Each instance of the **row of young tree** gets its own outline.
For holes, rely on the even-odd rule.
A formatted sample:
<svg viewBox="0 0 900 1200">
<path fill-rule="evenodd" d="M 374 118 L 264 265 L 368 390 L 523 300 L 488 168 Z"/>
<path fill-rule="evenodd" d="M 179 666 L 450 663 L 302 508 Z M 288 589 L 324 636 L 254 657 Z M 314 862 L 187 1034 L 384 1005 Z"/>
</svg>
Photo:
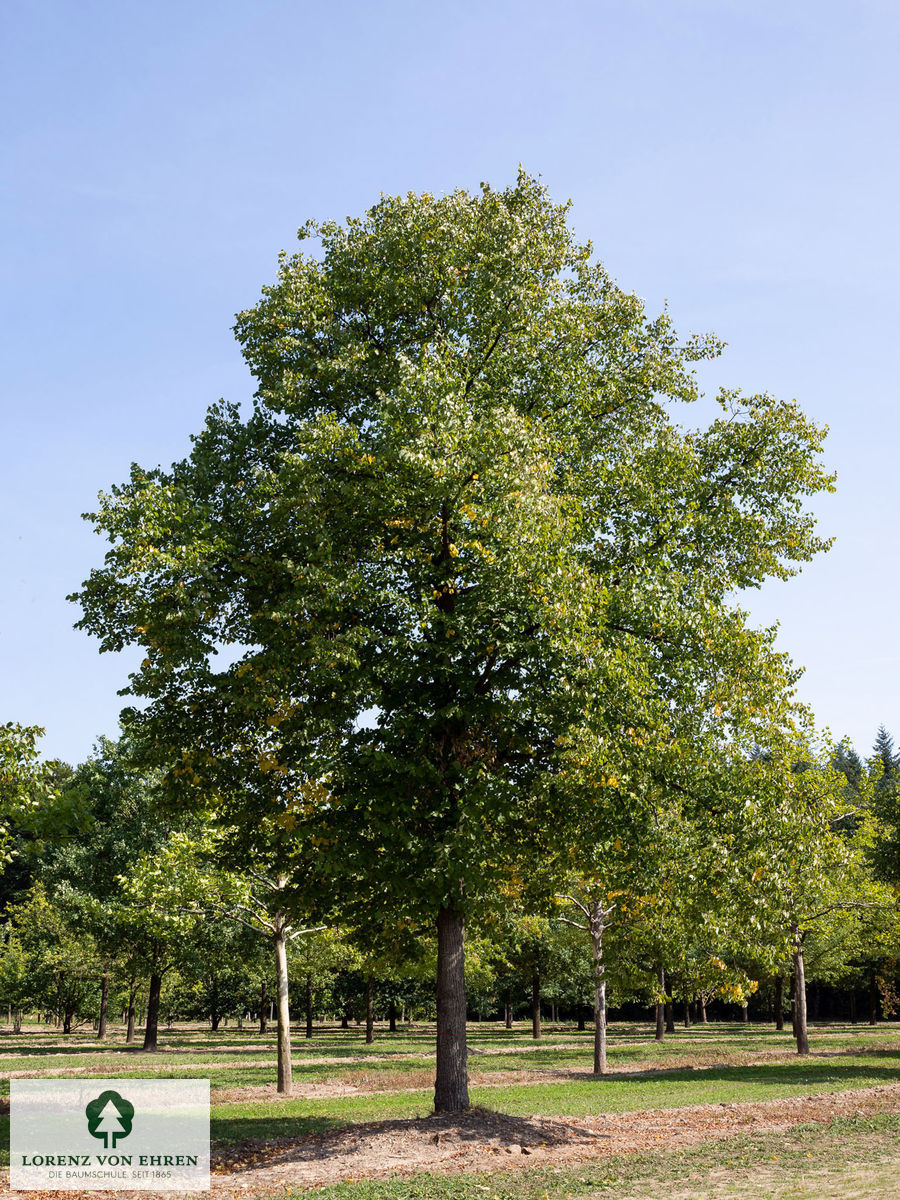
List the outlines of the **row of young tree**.
<svg viewBox="0 0 900 1200">
<path fill-rule="evenodd" d="M 522 172 L 512 188 L 384 198 L 362 218 L 302 227 L 319 247 L 281 258 L 277 280 L 237 320 L 236 337 L 258 385 L 252 409 L 214 404 L 187 457 L 168 470 L 133 467 L 129 480 L 103 495 L 91 520 L 111 547 L 73 599 L 103 651 L 142 647 L 123 721 L 128 769 L 153 800 L 135 800 L 102 855 L 77 833 L 59 853 L 71 862 L 72 913 L 94 870 L 110 879 L 110 905 L 83 904 L 123 956 L 140 928 L 153 1025 L 176 932 L 188 915 L 211 910 L 269 945 L 274 957 L 281 1087 L 289 1086 L 288 957 L 316 930 L 342 929 L 352 945 L 395 965 L 434 950 L 437 1111 L 467 1108 L 466 991 L 480 943 L 498 941 L 505 922 L 543 920 L 581 937 L 589 955 L 597 1073 L 605 1071 L 607 991 L 703 994 L 793 972 L 798 1049 L 806 1051 L 805 973 L 812 949 L 889 939 L 894 893 L 869 867 L 894 837 L 867 770 L 854 782 L 835 769 L 793 692 L 798 673 L 774 645 L 774 629 L 754 630 L 734 597 L 772 577 L 785 579 L 824 548 L 805 503 L 834 483 L 819 461 L 824 434 L 792 402 L 722 391 L 717 419 L 693 429 L 675 420 L 699 394 L 695 365 L 722 352 L 715 337 L 678 338 L 666 313 L 653 318 L 609 276 L 538 181 Z M 93 792 L 63 789 L 74 818 Z"/>
<path fill-rule="evenodd" d="M 436 941 L 428 929 L 400 918 L 345 925 L 339 907 L 317 907 L 318 926 L 309 919 L 308 898 L 293 880 L 254 869 L 242 876 L 222 869 L 214 826 L 172 817 L 160 802 L 160 777 L 134 766 L 128 744 L 102 740 L 92 758 L 75 769 L 32 759 L 26 798 L 6 825 L 8 867 L 2 879 L 3 937 L 0 952 L 0 998 L 17 1032 L 26 1013 L 67 1033 L 87 1024 L 103 1039 L 116 1019 L 128 1044 L 142 1027 L 144 1050 L 156 1050 L 160 1027 L 180 1019 L 208 1021 L 214 1031 L 231 1018 L 239 1029 L 278 1030 L 278 1089 L 291 1092 L 291 1016 L 287 996 L 299 993 L 307 1037 L 313 1037 L 316 1016 L 361 1025 L 370 1043 L 378 1016 L 393 1030 L 408 1019 L 434 1020 Z M 870 1021 L 895 1012 L 900 929 L 895 899 L 900 771 L 890 737 L 882 727 L 867 765 L 844 744 L 834 748 L 828 768 L 796 763 L 794 775 L 825 776 L 832 791 L 828 822 L 814 831 L 818 844 L 780 842 L 795 858 L 790 894 L 777 907 L 767 890 L 751 902 L 733 876 L 730 895 L 682 828 L 660 821 L 653 834 L 671 839 L 657 860 L 655 881 L 643 870 L 637 887 L 608 888 L 603 903 L 603 970 L 611 1004 L 632 1013 L 655 1006 L 655 1037 L 661 1040 L 676 1018 L 706 1021 L 708 1009 L 770 1016 L 780 1029 L 788 1012 L 801 1054 L 808 1050 L 806 991 L 810 980 L 846 997 L 846 1014 L 855 1021 L 857 995 L 865 995 Z M 584 1025 L 590 1015 L 596 1026 L 595 1071 L 605 1071 L 605 1014 L 598 1006 L 590 894 L 559 891 L 529 908 L 539 893 L 519 887 L 484 921 L 470 928 L 466 970 L 469 1018 L 529 1016 L 534 1038 L 541 1037 L 542 1011 Z M 748 874 L 761 880 L 762 862 Z"/>
</svg>

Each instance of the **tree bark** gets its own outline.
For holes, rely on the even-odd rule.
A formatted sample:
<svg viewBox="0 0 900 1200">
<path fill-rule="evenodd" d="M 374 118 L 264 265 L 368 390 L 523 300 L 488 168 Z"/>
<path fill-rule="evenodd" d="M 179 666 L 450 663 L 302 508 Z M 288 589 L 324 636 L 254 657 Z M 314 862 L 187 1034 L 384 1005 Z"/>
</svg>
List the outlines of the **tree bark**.
<svg viewBox="0 0 900 1200">
<path fill-rule="evenodd" d="M 346 1004 L 342 1012 L 341 1023 L 341 1029 L 349 1029 L 349 1010 Z"/>
<path fill-rule="evenodd" d="M 856 995 L 855 990 L 851 990 L 850 995 L 850 1020 L 851 1024 L 857 1024 L 857 1016 Z"/>
<path fill-rule="evenodd" d="M 578 1018 L 577 1025 L 578 1031 L 585 1031 L 586 1028 L 585 1005 L 579 1005 L 578 1010 Z"/>
<path fill-rule="evenodd" d="M 792 1034 L 796 1034 L 796 974 L 792 963 L 789 988 L 789 1001 L 790 1015 Z"/>
<path fill-rule="evenodd" d="M 655 1041 L 660 1042 L 664 1041 L 665 1031 L 665 1026 L 664 1003 L 658 1000 L 655 1005 Z"/>
<path fill-rule="evenodd" d="M 366 1044 L 372 1044 L 374 1041 L 374 1021 L 373 998 L 373 977 L 369 975 L 366 982 L 366 1013 L 365 1040 Z"/>
<path fill-rule="evenodd" d="M 107 1028 L 108 998 L 109 994 L 109 974 L 104 972 L 101 982 L 101 999 L 98 1030 L 98 1038 L 102 1039 L 106 1038 Z"/>
<path fill-rule="evenodd" d="M 598 902 L 592 910 L 591 921 L 591 933 L 595 989 L 594 1018 L 594 1055 L 593 1074 L 604 1075 L 607 1070 L 607 1015 L 605 965 L 603 961 L 603 946 L 604 918 Z"/>
<path fill-rule="evenodd" d="M 437 1112 L 458 1112 L 469 1108 L 468 1079 L 466 1053 L 466 1005 L 464 963 L 464 915 L 452 908 L 442 907 L 437 918 L 438 952 L 437 977 L 437 1062 L 434 1107 Z"/>
<path fill-rule="evenodd" d="M 775 983 L 774 1011 L 775 1027 L 778 1032 L 784 1029 L 783 1005 L 783 990 L 784 984 L 783 977 L 780 973 L 776 978 Z"/>
<path fill-rule="evenodd" d="M 389 1032 L 395 1033 L 397 1028 L 397 1014 L 396 1005 L 394 999 L 392 998 L 389 1003 L 389 1009 L 388 1013 L 389 1023 Z"/>
<path fill-rule="evenodd" d="M 268 1022 L 267 1019 L 267 982 L 263 981 L 261 985 L 260 1007 L 259 1030 L 259 1034 L 266 1034 Z"/>
<path fill-rule="evenodd" d="M 158 1044 L 158 1024 L 162 977 L 158 972 L 154 971 L 150 977 L 150 981 L 143 1050 L 149 1052 L 155 1052 Z"/>
<path fill-rule="evenodd" d="M 691 1028 L 690 1003 L 686 995 L 684 998 L 683 1004 L 684 1024 L 685 1028 Z"/>
<path fill-rule="evenodd" d="M 794 953 L 793 957 L 795 981 L 794 1032 L 797 1044 L 797 1052 L 800 1056 L 809 1054 L 809 1045 L 807 1019 L 805 968 L 803 956 L 802 941 L 798 932 L 794 929 Z"/>
<path fill-rule="evenodd" d="M 542 1035 L 541 1024 L 540 992 L 541 982 L 539 968 L 535 967 L 532 973 L 532 999 L 531 1003 L 532 1011 L 532 1036 L 534 1040 L 540 1040 Z"/>
<path fill-rule="evenodd" d="M 285 920 L 283 914 L 277 913 L 275 920 L 274 940 L 277 990 L 277 1032 L 278 1044 L 277 1093 L 284 1095 L 292 1095 L 292 1074 L 288 969 L 287 964 Z"/>
<path fill-rule="evenodd" d="M 878 1020 L 878 996 L 877 975 L 874 968 L 870 971 L 869 990 L 869 1025 L 876 1025 Z"/>
<path fill-rule="evenodd" d="M 306 1028 L 305 1035 L 307 1039 L 313 1038 L 313 990 L 312 977 L 309 972 L 306 977 Z"/>
<path fill-rule="evenodd" d="M 137 982 L 133 977 L 129 984 L 129 996 L 127 1012 L 126 1040 L 126 1044 L 134 1043 L 135 1039 L 135 1016 L 137 988 Z"/>
<path fill-rule="evenodd" d="M 74 1009 L 67 1007 L 64 1009 L 63 1032 L 65 1034 L 71 1034 L 72 1022 L 74 1015 Z"/>
<path fill-rule="evenodd" d="M 701 1023 L 705 1025 L 708 1024 L 708 1020 L 706 1008 L 706 1000 L 705 995 L 701 994 L 699 1000 Z"/>
<path fill-rule="evenodd" d="M 746 1002 L 741 1005 L 741 1021 L 743 1024 L 747 1024 L 749 1020 L 748 1004 Z"/>
<path fill-rule="evenodd" d="M 504 1016 L 506 1029 L 512 1029 L 512 1006 L 510 998 L 508 994 L 505 1003 L 505 1012 Z"/>
<path fill-rule="evenodd" d="M 675 1033 L 675 1025 L 673 1004 L 671 1000 L 664 1002 L 665 1028 L 665 1033 Z"/>
</svg>

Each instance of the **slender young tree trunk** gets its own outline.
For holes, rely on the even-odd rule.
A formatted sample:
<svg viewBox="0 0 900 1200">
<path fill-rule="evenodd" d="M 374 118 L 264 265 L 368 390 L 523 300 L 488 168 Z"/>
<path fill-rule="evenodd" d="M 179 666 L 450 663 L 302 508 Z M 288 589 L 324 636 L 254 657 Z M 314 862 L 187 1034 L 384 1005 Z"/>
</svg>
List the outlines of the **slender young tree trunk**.
<svg viewBox="0 0 900 1200">
<path fill-rule="evenodd" d="M 857 1022 L 857 1016 L 856 997 L 855 990 L 851 990 L 850 995 L 850 1022 L 855 1025 Z"/>
<path fill-rule="evenodd" d="M 796 1034 L 796 974 L 792 963 L 789 990 L 789 1004 L 792 1034 Z"/>
<path fill-rule="evenodd" d="M 106 1037 L 109 988 L 109 974 L 104 972 L 101 982 L 101 999 L 98 1030 L 98 1038 L 103 1039 Z"/>
<path fill-rule="evenodd" d="M 655 1040 L 661 1043 L 664 1039 L 665 1033 L 665 1017 L 664 1000 L 666 985 L 665 971 L 663 963 L 661 961 L 657 966 L 657 979 L 660 997 L 655 1006 Z"/>
<path fill-rule="evenodd" d="M 306 977 L 306 1028 L 305 1035 L 307 1039 L 313 1038 L 313 990 L 312 977 L 309 972 Z"/>
<path fill-rule="evenodd" d="M 591 916 L 591 934 L 595 988 L 594 1019 L 594 1053 L 593 1074 L 604 1075 L 607 1070 L 607 1016 L 605 966 L 603 959 L 603 946 L 604 918 L 598 902 L 594 905 Z"/>
<path fill-rule="evenodd" d="M 809 1051 L 809 1045 L 807 1019 L 805 968 L 803 956 L 802 943 L 798 932 L 795 928 L 794 956 L 793 954 L 795 981 L 795 1016 L 794 1031 L 797 1044 L 797 1051 L 799 1055 L 807 1055 Z"/>
<path fill-rule="evenodd" d="M 508 992 L 505 1003 L 505 1029 L 512 1029 L 512 1005 L 510 996 Z"/>
<path fill-rule="evenodd" d="M 783 977 L 780 973 L 776 978 L 775 983 L 774 1013 L 775 1027 L 778 1032 L 784 1029 L 783 1007 Z"/>
<path fill-rule="evenodd" d="M 749 1021 L 748 1004 L 746 1002 L 741 1005 L 741 1022 L 746 1025 Z"/>
<path fill-rule="evenodd" d="M 17 1034 L 21 1033 L 22 1023 L 22 1011 L 17 1009 L 14 1014 L 13 1023 L 13 1032 Z"/>
<path fill-rule="evenodd" d="M 532 975 L 532 1035 L 534 1040 L 540 1040 L 542 1035 L 541 1024 L 540 990 L 541 982 L 539 968 L 534 968 Z"/>
<path fill-rule="evenodd" d="M 263 981 L 261 985 L 260 1007 L 259 1030 L 259 1034 L 266 1034 L 268 1022 L 267 1019 L 267 982 Z"/>
<path fill-rule="evenodd" d="M 365 1036 L 366 1045 L 374 1043 L 374 1021 L 373 998 L 373 977 L 369 975 L 366 981 L 366 1013 Z"/>
<path fill-rule="evenodd" d="M 286 947 L 286 929 L 283 914 L 277 913 L 275 919 L 275 930 L 273 939 L 275 949 L 277 992 L 277 1026 L 278 1046 L 277 1093 L 285 1095 L 292 1095 L 292 1074 L 288 971 Z"/>
<path fill-rule="evenodd" d="M 135 1040 L 135 1024 L 136 1008 L 137 982 L 133 977 L 129 984 L 129 996 L 127 1012 L 126 1040 L 126 1044 L 132 1044 Z"/>
<path fill-rule="evenodd" d="M 874 968 L 870 971 L 869 992 L 869 1025 L 876 1025 L 878 1020 L 878 995 L 877 974 Z"/>
<path fill-rule="evenodd" d="M 708 1025 L 708 1020 L 706 1008 L 706 999 L 702 992 L 699 999 L 700 1011 L 701 1024 Z"/>
<path fill-rule="evenodd" d="M 675 1033 L 675 1024 L 673 1002 L 667 1000 L 664 1004 L 665 1024 L 665 1030 L 666 1034 Z"/>
<path fill-rule="evenodd" d="M 162 977 L 155 971 L 151 974 L 150 981 L 143 1050 L 149 1052 L 155 1052 L 158 1044 L 158 1024 Z"/>
<path fill-rule="evenodd" d="M 685 1028 L 691 1028 L 690 1003 L 686 995 L 683 1002 L 684 1024 Z"/>
<path fill-rule="evenodd" d="M 578 1031 L 585 1031 L 586 1028 L 585 1005 L 579 1005 L 578 1012 L 578 1020 L 577 1025 Z"/>
<path fill-rule="evenodd" d="M 438 952 L 437 977 L 437 1063 L 434 1106 L 437 1112 L 458 1112 L 469 1108 L 468 1081 L 466 1053 L 466 1005 L 464 963 L 464 915 L 452 908 L 442 907 L 437 918 Z"/>
<path fill-rule="evenodd" d="M 397 1025 L 397 1016 L 396 1005 L 394 999 L 391 999 L 389 1003 L 389 1010 L 388 1014 L 389 1020 L 389 1031 L 392 1033 L 396 1033 Z"/>
</svg>

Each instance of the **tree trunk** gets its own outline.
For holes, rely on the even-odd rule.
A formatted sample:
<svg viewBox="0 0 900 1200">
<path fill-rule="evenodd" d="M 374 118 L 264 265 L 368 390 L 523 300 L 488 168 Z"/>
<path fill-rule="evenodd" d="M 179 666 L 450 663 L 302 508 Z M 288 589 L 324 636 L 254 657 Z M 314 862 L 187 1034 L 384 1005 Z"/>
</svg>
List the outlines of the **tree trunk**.
<svg viewBox="0 0 900 1200">
<path fill-rule="evenodd" d="M 438 953 L 436 998 L 437 1002 L 437 1062 L 434 1105 L 436 1112 L 458 1112 L 469 1108 L 468 1081 L 466 1053 L 466 1015 L 464 937 L 464 915 L 451 908 L 441 907 L 437 919 Z"/>
<path fill-rule="evenodd" d="M 578 1031 L 585 1031 L 586 1027 L 585 1006 L 579 1004 L 578 1011 L 578 1020 L 577 1025 Z"/>
<path fill-rule="evenodd" d="M 776 1030 L 780 1031 L 784 1029 L 783 1008 L 783 977 L 780 973 L 776 978 L 775 983 L 774 1013 L 775 1025 Z"/>
<path fill-rule="evenodd" d="M 143 1050 L 149 1052 L 155 1052 L 158 1044 L 158 1024 L 162 977 L 158 972 L 154 971 L 150 977 L 150 981 Z"/>
<path fill-rule="evenodd" d="M 389 1003 L 389 1009 L 388 1013 L 389 1023 L 389 1031 L 392 1033 L 396 1033 L 397 1025 L 397 1014 L 395 1000 L 392 998 Z"/>
<path fill-rule="evenodd" d="M 706 1008 L 706 997 L 701 993 L 699 1000 L 701 1024 L 708 1025 L 708 1020 Z"/>
<path fill-rule="evenodd" d="M 127 1012 L 126 1040 L 126 1044 L 132 1044 L 135 1040 L 135 1015 L 137 988 L 137 982 L 133 977 L 129 984 L 129 996 Z"/>
<path fill-rule="evenodd" d="M 341 1023 L 341 1029 L 349 1029 L 349 1010 L 346 1004 L 342 1012 Z"/>
<path fill-rule="evenodd" d="M 684 1023 L 685 1028 L 691 1028 L 690 1003 L 687 997 L 685 995 L 683 1003 Z"/>
<path fill-rule="evenodd" d="M 22 1021 L 22 1011 L 17 1009 L 14 1014 L 13 1023 L 13 1032 L 17 1034 L 21 1033 Z"/>
<path fill-rule="evenodd" d="M 856 995 L 855 990 L 851 990 L 850 995 L 850 1022 L 855 1025 L 858 1019 L 857 1016 Z"/>
<path fill-rule="evenodd" d="M 796 1034 L 796 973 L 792 964 L 789 989 L 789 1004 L 792 1034 Z"/>
<path fill-rule="evenodd" d="M 211 1015 L 211 1032 L 217 1032 L 219 1028 L 220 1022 L 220 1015 L 214 1011 Z"/>
<path fill-rule="evenodd" d="M 600 914 L 599 904 L 595 904 L 592 916 L 591 933 L 595 987 L 594 1020 L 594 1053 L 593 1074 L 604 1075 L 607 1070 L 607 1019 L 605 965 L 603 961 L 602 939 L 604 930 L 603 918 Z"/>
<path fill-rule="evenodd" d="M 313 1038 L 313 990 L 312 977 L 309 972 L 306 977 L 306 1028 L 305 1035 L 307 1039 Z"/>
<path fill-rule="evenodd" d="M 365 1040 L 366 1044 L 372 1044 L 374 1041 L 374 1021 L 373 998 L 373 977 L 369 975 L 366 981 L 366 1011 Z"/>
<path fill-rule="evenodd" d="M 661 1043 L 664 1039 L 665 1033 L 665 1019 L 664 1000 L 666 983 L 664 965 L 660 962 L 657 967 L 657 978 L 659 989 L 659 999 L 656 1004 L 655 1019 L 656 1017 L 655 1040 Z"/>
<path fill-rule="evenodd" d="M 71 1034 L 72 1022 L 74 1015 L 74 1009 L 65 1006 L 64 1013 L 63 1028 L 62 1032 L 65 1034 Z"/>
<path fill-rule="evenodd" d="M 109 974 L 104 972 L 101 982 L 101 999 L 98 1030 L 98 1038 L 102 1039 L 106 1038 L 107 1028 L 108 998 L 109 994 Z"/>
<path fill-rule="evenodd" d="M 512 1029 L 512 1003 L 508 994 L 505 1003 L 505 1029 Z"/>
<path fill-rule="evenodd" d="M 878 994 L 877 975 L 875 969 L 870 972 L 869 991 L 869 1025 L 876 1025 L 878 1020 Z"/>
<path fill-rule="evenodd" d="M 259 1030 L 259 1034 L 266 1034 L 268 1022 L 267 1019 L 267 982 L 263 981 L 261 985 L 260 1007 Z"/>
<path fill-rule="evenodd" d="M 743 1024 L 747 1024 L 749 1020 L 748 1005 L 746 1002 L 741 1005 L 741 1021 Z"/>
<path fill-rule="evenodd" d="M 794 1032 L 797 1044 L 797 1051 L 799 1055 L 807 1055 L 809 1051 L 806 998 L 805 967 L 803 956 L 802 943 L 798 934 L 795 930 L 795 937 L 793 958 L 795 979 L 795 1013 Z"/>
<path fill-rule="evenodd" d="M 664 1003 L 665 1025 L 665 1033 L 675 1033 L 675 1025 L 673 1004 L 671 1000 Z"/>
<path fill-rule="evenodd" d="M 540 989 L 541 982 L 539 969 L 537 967 L 533 970 L 532 977 L 532 1035 L 534 1040 L 540 1040 L 542 1035 L 541 1026 Z"/>
<path fill-rule="evenodd" d="M 275 931 L 273 939 L 275 950 L 277 990 L 277 1030 L 278 1044 L 277 1093 L 284 1095 L 292 1095 L 291 1035 L 290 1030 L 289 987 L 286 947 L 286 931 L 283 915 L 278 913 L 275 920 Z"/>
</svg>

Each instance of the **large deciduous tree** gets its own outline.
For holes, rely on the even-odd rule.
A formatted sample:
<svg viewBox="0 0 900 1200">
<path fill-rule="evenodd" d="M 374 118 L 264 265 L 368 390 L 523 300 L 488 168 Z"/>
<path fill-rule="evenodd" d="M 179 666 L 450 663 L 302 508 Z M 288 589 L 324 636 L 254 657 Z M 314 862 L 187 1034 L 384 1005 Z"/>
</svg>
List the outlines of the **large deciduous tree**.
<svg viewBox="0 0 900 1200">
<path fill-rule="evenodd" d="M 668 405 L 697 397 L 692 362 L 720 351 L 712 338 L 679 342 L 666 315 L 648 319 L 638 298 L 621 290 L 567 228 L 567 211 L 522 172 L 511 189 L 383 199 L 362 218 L 303 227 L 300 238 L 318 236 L 321 252 L 282 257 L 276 282 L 237 320 L 237 337 L 259 385 L 252 414 L 223 404 L 213 408 L 188 457 L 168 471 L 134 467 L 129 481 L 102 497 L 94 521 L 113 546 L 77 597 L 104 650 L 140 643 L 147 654 L 129 689 L 147 703 L 138 720 L 159 751 L 173 789 L 214 791 L 227 768 L 227 823 L 252 831 L 262 811 L 318 850 L 323 869 L 346 900 L 433 922 L 438 937 L 436 1109 L 467 1107 L 463 930 L 467 913 L 501 898 L 539 808 L 533 801 L 589 720 L 596 761 L 616 769 L 624 737 L 694 700 L 692 655 L 713 656 L 721 673 L 740 672 L 749 635 L 740 613 L 723 607 L 726 592 L 788 573 L 820 548 L 802 498 L 830 483 L 816 462 L 821 435 L 793 404 L 725 394 L 721 419 L 696 432 L 675 425 Z M 655 679 L 670 656 L 679 664 L 662 691 Z M 226 646 L 231 662 L 218 670 L 215 652 Z M 246 766 L 250 785 L 232 786 Z"/>
</svg>

